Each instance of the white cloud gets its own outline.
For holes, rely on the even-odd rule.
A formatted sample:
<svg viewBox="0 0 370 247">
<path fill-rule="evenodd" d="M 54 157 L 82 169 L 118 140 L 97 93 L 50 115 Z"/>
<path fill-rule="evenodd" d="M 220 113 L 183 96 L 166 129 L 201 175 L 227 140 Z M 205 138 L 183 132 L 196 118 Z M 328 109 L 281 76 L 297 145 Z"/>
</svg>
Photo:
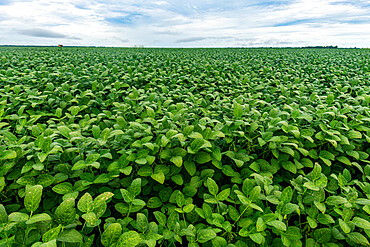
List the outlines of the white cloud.
<svg viewBox="0 0 370 247">
<path fill-rule="evenodd" d="M 154 1 L 145 0 L 113 1 L 97 0 L 93 1 L 81 0 L 36 0 L 32 1 L 11 1 L 6 5 L 0 5 L 0 44 L 30 44 L 51 45 L 59 43 L 72 45 L 133 46 L 131 45 L 188 47 L 207 46 L 211 47 L 234 46 L 293 46 L 316 45 L 337 45 L 347 47 L 370 47 L 370 34 L 365 30 L 370 30 L 370 8 L 366 1 L 360 1 L 310 0 L 284 0 L 271 2 L 257 1 L 242 1 L 210 0 L 198 1 L 194 0 L 184 1 L 177 0 L 171 1 L 160 0 Z"/>
</svg>

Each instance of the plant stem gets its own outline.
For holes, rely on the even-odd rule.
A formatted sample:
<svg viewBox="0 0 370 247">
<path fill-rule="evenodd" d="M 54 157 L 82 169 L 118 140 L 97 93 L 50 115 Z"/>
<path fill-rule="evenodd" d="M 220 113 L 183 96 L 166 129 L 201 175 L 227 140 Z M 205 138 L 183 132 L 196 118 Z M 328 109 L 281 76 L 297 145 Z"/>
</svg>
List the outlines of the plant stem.
<svg viewBox="0 0 370 247">
<path fill-rule="evenodd" d="M 86 225 L 86 221 L 85 220 L 82 230 L 83 231 Z"/>
<path fill-rule="evenodd" d="M 126 218 L 128 218 L 130 214 L 132 206 L 132 203 L 130 203 L 129 208 L 129 210 L 127 214 Z"/>
<path fill-rule="evenodd" d="M 235 225 L 240 219 L 248 208 L 247 205 L 244 210 L 242 212 L 238 217 L 232 226 L 234 227 Z"/>
<path fill-rule="evenodd" d="M 185 214 L 183 212 L 182 214 L 184 222 L 185 227 L 186 225 Z"/>
</svg>

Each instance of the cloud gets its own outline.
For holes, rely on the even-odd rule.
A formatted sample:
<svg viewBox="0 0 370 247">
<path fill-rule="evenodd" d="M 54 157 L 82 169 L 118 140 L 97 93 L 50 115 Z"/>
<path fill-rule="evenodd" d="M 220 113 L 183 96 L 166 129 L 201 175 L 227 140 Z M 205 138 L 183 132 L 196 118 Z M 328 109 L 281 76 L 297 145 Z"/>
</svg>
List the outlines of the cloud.
<svg viewBox="0 0 370 247">
<path fill-rule="evenodd" d="M 300 46 L 313 44 L 366 47 L 370 47 L 370 8 L 369 0 L 340 1 L 336 0 L 252 0 L 248 1 L 240 0 L 186 0 L 128 0 L 124 1 L 114 0 L 7 0 L 0 0 L 0 44 L 7 44 L 46 44 L 55 43 L 55 39 L 67 45 L 76 45 L 119 46 L 140 45 L 158 47 L 191 47 L 270 46 Z"/>
<path fill-rule="evenodd" d="M 105 20 L 110 23 L 118 25 L 125 24 L 129 25 L 134 23 L 139 20 L 145 18 L 145 15 L 138 13 L 129 13 L 127 14 L 122 16 L 112 17 L 106 17 Z"/>
<path fill-rule="evenodd" d="M 192 37 L 181 39 L 174 41 L 177 43 L 184 43 L 200 41 L 207 40 L 212 40 L 210 39 L 217 40 L 227 40 L 234 39 L 236 38 L 229 36 L 225 36 L 227 37 Z"/>
<path fill-rule="evenodd" d="M 67 35 L 62 33 L 56 32 L 49 30 L 41 28 L 32 28 L 30 29 L 22 29 L 18 30 L 18 33 L 22 35 L 34 37 L 47 38 L 63 38 L 79 40 L 80 38 Z"/>
<path fill-rule="evenodd" d="M 117 38 L 116 39 L 123 43 L 128 43 L 131 41 L 129 39 Z"/>
<path fill-rule="evenodd" d="M 25 29 L 19 30 L 19 33 L 23 35 L 37 37 L 54 38 L 65 38 L 68 36 L 66 35 L 61 33 L 55 32 L 49 30 L 38 28 L 35 28 L 31 29 Z"/>
<path fill-rule="evenodd" d="M 282 47 L 291 46 L 295 46 L 293 45 L 297 43 L 297 41 L 293 41 L 285 40 L 271 38 L 269 39 L 254 39 L 238 40 L 237 46 L 248 47 L 252 46 L 255 47 L 269 47 L 284 46 Z M 306 44 L 306 41 L 304 41 L 300 40 L 299 43 L 303 45 Z"/>
<path fill-rule="evenodd" d="M 12 3 L 12 1 L 10 0 L 0 0 L 0 6 L 4 5 L 8 5 Z"/>
<path fill-rule="evenodd" d="M 152 33 L 155 35 L 171 35 L 171 36 L 175 35 L 179 35 L 182 33 L 178 32 L 169 30 L 170 31 L 157 31 Z"/>
<path fill-rule="evenodd" d="M 177 40 L 174 42 L 179 43 L 183 43 L 192 42 L 199 41 L 207 39 L 207 37 L 189 37 L 191 38 L 186 38 Z"/>
</svg>

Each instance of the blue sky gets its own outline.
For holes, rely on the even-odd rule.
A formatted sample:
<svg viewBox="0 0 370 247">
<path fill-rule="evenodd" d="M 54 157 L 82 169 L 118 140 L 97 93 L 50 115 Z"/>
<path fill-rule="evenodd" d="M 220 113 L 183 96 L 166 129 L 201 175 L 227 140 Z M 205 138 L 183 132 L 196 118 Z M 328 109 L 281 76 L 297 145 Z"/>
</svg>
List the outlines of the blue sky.
<svg viewBox="0 0 370 247">
<path fill-rule="evenodd" d="M 123 1 L 113 0 L 109 1 L 99 0 L 90 1 L 84 0 L 0 0 L 0 44 L 39 45 L 53 45 L 61 43 L 67 45 L 125 46 L 166 47 L 271 47 L 322 45 L 337 45 L 341 47 L 370 47 L 370 0 L 343 1 L 329 0 L 281 0 L 277 1 L 265 0 L 258 1 L 226 0 L 173 0 L 131 0 Z"/>
</svg>

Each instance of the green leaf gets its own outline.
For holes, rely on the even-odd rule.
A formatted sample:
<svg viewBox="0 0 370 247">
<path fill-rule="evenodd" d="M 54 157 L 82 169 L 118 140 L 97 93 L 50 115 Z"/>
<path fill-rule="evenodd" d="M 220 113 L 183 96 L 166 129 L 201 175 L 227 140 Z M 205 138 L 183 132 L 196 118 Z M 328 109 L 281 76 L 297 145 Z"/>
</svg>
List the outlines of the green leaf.
<svg viewBox="0 0 370 247">
<path fill-rule="evenodd" d="M 181 167 L 183 163 L 183 160 L 181 156 L 173 156 L 175 157 L 171 157 L 170 161 L 174 163 L 177 167 Z"/>
<path fill-rule="evenodd" d="M 147 207 L 150 208 L 156 208 L 161 207 L 163 203 L 162 202 L 158 197 L 152 197 L 148 200 L 147 205 Z"/>
<path fill-rule="evenodd" d="M 136 159 L 135 162 L 140 165 L 145 165 L 147 163 L 147 159 L 145 158 L 138 158 L 140 159 Z"/>
<path fill-rule="evenodd" d="M 283 147 L 278 150 L 285 153 L 286 153 L 292 156 L 293 158 L 294 156 L 294 151 L 289 147 Z"/>
<path fill-rule="evenodd" d="M 68 109 L 71 113 L 72 116 L 76 116 L 78 113 L 80 109 L 80 107 L 78 106 L 73 106 Z"/>
<path fill-rule="evenodd" d="M 156 219 L 161 226 L 165 226 L 167 221 L 165 214 L 163 214 L 163 213 L 159 211 L 157 211 L 153 212 L 153 213 Z"/>
<path fill-rule="evenodd" d="M 69 229 L 71 230 L 66 230 L 61 233 L 57 239 L 57 241 L 68 243 L 82 243 L 83 239 L 83 237 L 78 231 L 74 229 Z"/>
<path fill-rule="evenodd" d="M 228 244 L 227 243 L 226 239 L 222 237 L 218 236 L 217 236 L 213 239 L 212 240 L 212 246 L 215 247 L 227 247 Z M 190 231 L 188 236 L 192 236 L 190 234 Z"/>
<path fill-rule="evenodd" d="M 120 190 L 122 197 L 126 203 L 131 203 L 134 199 L 134 197 L 128 190 L 124 189 L 120 189 Z"/>
<path fill-rule="evenodd" d="M 131 166 L 127 166 L 129 167 L 126 167 L 122 169 L 120 169 L 120 172 L 126 175 L 127 176 L 129 176 L 131 173 L 133 169 L 133 167 Z"/>
<path fill-rule="evenodd" d="M 321 178 L 315 181 L 315 185 L 319 187 L 320 188 L 325 188 L 327 185 L 328 180 L 326 176 L 322 175 Z"/>
<path fill-rule="evenodd" d="M 4 136 L 10 143 L 15 144 L 17 141 L 17 137 L 12 133 L 8 131 L 5 131 L 2 133 Z"/>
<path fill-rule="evenodd" d="M 55 180 L 55 179 L 52 175 L 46 174 L 42 174 L 40 175 L 39 175 L 36 181 L 36 183 L 42 186 L 43 186 L 43 188 L 47 187 L 53 184 Z"/>
<path fill-rule="evenodd" d="M 264 221 L 261 217 L 258 217 L 256 224 L 256 230 L 259 232 L 264 231 L 266 229 L 266 225 Z"/>
<path fill-rule="evenodd" d="M 319 156 L 321 159 L 334 160 L 335 158 L 335 156 L 330 152 L 323 150 L 321 152 L 320 150 Z"/>
<path fill-rule="evenodd" d="M 351 166 L 351 162 L 347 157 L 343 156 L 338 156 L 340 157 L 336 157 L 337 160 L 347 165 Z"/>
<path fill-rule="evenodd" d="M 18 212 L 14 212 L 10 214 L 9 213 L 8 220 L 10 222 L 24 222 L 28 220 L 29 219 L 29 215 L 24 213 Z"/>
<path fill-rule="evenodd" d="M 73 131 L 66 126 L 62 125 L 63 126 L 58 126 L 57 128 L 60 133 L 65 137 L 68 139 L 70 138 L 70 133 Z"/>
<path fill-rule="evenodd" d="M 110 178 L 108 174 L 104 173 L 99 175 L 98 175 L 96 179 L 93 182 L 93 183 L 98 184 L 105 184 L 109 182 L 110 180 Z"/>
<path fill-rule="evenodd" d="M 321 175 L 322 168 L 321 167 L 318 163 L 315 163 L 314 168 L 311 173 L 310 176 L 311 174 L 311 178 L 313 181 L 319 179 Z"/>
<path fill-rule="evenodd" d="M 96 215 L 97 218 L 100 218 L 105 212 L 107 208 L 107 203 L 103 202 L 101 203 L 100 203 L 96 205 L 94 205 L 94 207 L 93 211 Z M 132 212 L 135 212 L 135 207 L 136 209 L 135 204 L 132 208 Z M 140 210 L 142 208 L 141 206 Z"/>
<path fill-rule="evenodd" d="M 161 171 L 160 171 L 156 173 L 151 175 L 151 178 L 160 183 L 161 184 L 163 184 L 165 180 L 165 176 L 163 172 Z"/>
<path fill-rule="evenodd" d="M 358 204 L 363 205 L 370 205 L 370 200 L 365 198 L 358 198 L 354 201 Z"/>
<path fill-rule="evenodd" d="M 196 153 L 200 150 L 205 142 L 206 141 L 202 138 L 197 138 L 195 139 L 194 139 L 190 145 L 190 149 L 191 147 L 190 151 L 188 147 L 189 154 L 190 153 L 194 154 Z"/>
<path fill-rule="evenodd" d="M 308 222 L 310 227 L 312 228 L 316 228 L 317 226 L 317 222 L 313 219 L 311 217 L 307 216 L 307 222 Z"/>
<path fill-rule="evenodd" d="M 284 246 L 291 246 L 292 245 L 292 241 L 289 240 L 285 235 L 281 235 L 281 241 Z"/>
<path fill-rule="evenodd" d="M 66 194 L 72 193 L 73 191 L 72 184 L 71 184 L 67 182 L 63 182 L 65 183 L 61 183 L 56 185 L 51 189 L 55 192 L 59 194 L 65 195 Z"/>
<path fill-rule="evenodd" d="M 86 164 L 90 164 L 97 161 L 100 157 L 100 154 L 96 153 L 91 153 L 93 154 L 88 154 L 86 158 Z"/>
<path fill-rule="evenodd" d="M 207 181 L 207 186 L 210 193 L 212 195 L 216 196 L 219 190 L 219 188 L 217 184 L 212 178 L 208 178 Z"/>
<path fill-rule="evenodd" d="M 210 240 L 214 239 L 217 235 L 214 231 L 215 230 L 209 229 L 202 229 L 198 231 L 197 236 L 197 241 L 200 243 L 205 243 Z"/>
<path fill-rule="evenodd" d="M 178 207 L 182 207 L 185 203 L 185 198 L 183 194 L 179 191 L 178 192 L 176 195 L 176 202 L 178 206 Z"/>
<path fill-rule="evenodd" d="M 115 195 L 111 192 L 105 192 L 99 195 L 95 198 L 93 203 L 94 207 L 94 208 L 100 205 L 101 204 L 103 204 L 108 200 L 114 196 Z"/>
<path fill-rule="evenodd" d="M 287 229 L 286 224 L 284 222 L 277 220 L 273 220 L 266 223 L 266 224 L 275 228 L 282 231 L 286 231 Z"/>
<path fill-rule="evenodd" d="M 87 167 L 86 162 L 84 160 L 80 160 L 78 161 L 73 165 L 72 170 L 73 171 L 83 169 Z"/>
<path fill-rule="evenodd" d="M 236 118 L 240 118 L 243 114 L 243 109 L 241 105 L 242 104 L 236 103 L 234 103 L 234 111 L 233 109 L 234 117 Z"/>
<path fill-rule="evenodd" d="M 303 186 L 311 190 L 318 191 L 320 190 L 320 187 L 316 186 L 316 185 L 315 183 L 311 181 L 308 181 L 304 183 Z"/>
<path fill-rule="evenodd" d="M 5 178 L 4 177 L 0 177 L 0 192 L 3 190 L 6 184 L 5 182 Z"/>
<path fill-rule="evenodd" d="M 194 204 L 187 204 L 189 205 L 185 205 L 183 208 L 184 213 L 190 213 L 194 208 L 195 207 Z"/>
<path fill-rule="evenodd" d="M 87 228 L 88 227 L 94 227 L 98 219 L 98 216 L 93 212 L 90 212 L 83 214 L 81 217 L 85 220 Z"/>
<path fill-rule="evenodd" d="M 45 213 L 41 213 L 43 214 L 39 214 L 33 215 L 27 222 L 26 220 L 26 224 L 31 224 L 42 221 L 50 221 L 53 219 L 50 217 L 51 216 Z"/>
<path fill-rule="evenodd" d="M 141 213 L 137 213 L 136 216 L 136 225 L 137 229 L 141 232 L 145 232 L 147 230 L 148 226 L 148 221 L 147 217 L 143 214 Z"/>
<path fill-rule="evenodd" d="M 57 108 L 55 112 L 55 116 L 59 118 L 61 118 L 62 114 L 63 113 L 61 108 Z"/>
<path fill-rule="evenodd" d="M 353 157 L 358 160 L 360 159 L 360 153 L 356 151 L 352 150 L 349 150 L 345 152 L 350 156 Z"/>
<path fill-rule="evenodd" d="M 77 208 L 82 212 L 87 213 L 85 212 L 90 212 L 93 208 L 93 199 L 91 195 L 87 192 L 86 192 L 80 199 L 77 204 Z"/>
<path fill-rule="evenodd" d="M 4 223 L 7 223 L 8 219 L 8 215 L 4 206 L 2 205 L 4 204 L 0 204 L 0 225 Z"/>
<path fill-rule="evenodd" d="M 253 241 L 258 244 L 260 245 L 265 241 L 265 237 L 260 233 L 253 233 L 255 234 L 250 234 L 249 236 L 252 240 Z"/>
<path fill-rule="evenodd" d="M 119 238 L 122 233 L 122 228 L 121 224 L 117 223 L 112 223 L 106 228 L 101 237 L 101 242 L 103 246 L 107 247 L 114 246 L 117 242 Z"/>
<path fill-rule="evenodd" d="M 200 152 L 198 152 L 195 156 L 195 161 L 200 164 L 203 164 L 208 162 L 212 160 L 212 158 L 210 154 L 202 151 Z"/>
<path fill-rule="evenodd" d="M 2 151 L 2 153 L 0 155 L 0 160 L 13 159 L 15 159 L 17 157 L 17 153 L 13 150 L 4 150 L 6 151 Z"/>
<path fill-rule="evenodd" d="M 259 206 L 253 203 L 251 203 L 248 205 L 254 209 L 259 210 L 257 211 L 263 212 L 263 209 Z"/>
<path fill-rule="evenodd" d="M 99 126 L 95 125 L 94 125 L 91 130 L 92 130 L 93 135 L 95 139 L 98 139 L 100 136 L 101 131 Z"/>
<path fill-rule="evenodd" d="M 57 247 L 57 241 L 58 240 L 54 239 L 52 240 L 51 240 L 47 242 L 45 242 L 41 244 L 36 246 L 32 245 L 32 247 Z"/>
<path fill-rule="evenodd" d="M 325 213 L 326 209 L 326 208 L 325 204 L 317 201 L 314 201 L 314 204 L 317 208 L 319 210 L 323 213 Z"/>
<path fill-rule="evenodd" d="M 280 199 L 283 203 L 288 203 L 292 200 L 293 192 L 292 188 L 289 186 L 287 187 L 283 190 L 281 194 Z"/>
<path fill-rule="evenodd" d="M 143 177 L 150 176 L 153 174 L 153 169 L 149 166 L 148 165 L 146 166 L 141 167 L 137 173 L 138 175 Z"/>
<path fill-rule="evenodd" d="M 357 227 L 362 228 L 366 230 L 369 230 L 370 228 L 370 222 L 362 218 L 358 217 L 354 217 L 352 220 L 352 223 L 356 225 Z"/>
<path fill-rule="evenodd" d="M 75 219 L 76 214 L 75 203 L 75 199 L 73 198 L 69 198 L 65 200 L 56 208 L 56 209 L 54 213 L 54 219 L 58 222 L 63 225 L 67 225 L 74 221 Z"/>
<path fill-rule="evenodd" d="M 239 235 L 243 237 L 245 237 L 249 236 L 250 232 L 248 228 L 249 227 L 244 227 L 239 230 Z"/>
<path fill-rule="evenodd" d="M 196 172 L 196 166 L 194 162 L 190 161 L 185 161 L 184 164 L 184 166 L 186 170 L 189 174 L 191 176 L 193 176 Z"/>
<path fill-rule="evenodd" d="M 222 201 L 226 200 L 229 196 L 231 192 L 231 189 L 229 188 L 222 190 L 216 197 L 217 200 Z"/>
<path fill-rule="evenodd" d="M 52 141 L 50 137 L 46 137 L 42 143 L 41 149 L 43 153 L 48 153 L 51 149 L 51 147 L 50 147 L 52 143 Z"/>
<path fill-rule="evenodd" d="M 133 196 L 138 196 L 141 192 L 141 178 L 137 178 L 132 181 L 130 186 L 129 189 L 128 189 Z"/>
<path fill-rule="evenodd" d="M 298 173 L 297 172 L 297 168 L 295 164 L 290 161 L 285 161 L 282 163 L 282 167 L 287 170 L 294 174 Z"/>
<path fill-rule="evenodd" d="M 284 234 L 286 238 L 287 237 L 290 240 L 298 240 L 302 238 L 303 237 L 299 228 L 295 226 L 289 226 L 287 229 L 286 233 Z"/>
<path fill-rule="evenodd" d="M 352 232 L 348 234 L 347 235 L 348 239 L 355 244 L 359 245 L 370 246 L 370 244 L 368 240 L 368 238 L 367 238 L 360 233 L 358 232 Z"/>
<path fill-rule="evenodd" d="M 326 225 L 335 223 L 334 219 L 328 214 L 319 214 L 317 217 L 318 222 L 322 224 L 325 224 Z"/>
<path fill-rule="evenodd" d="M 361 132 L 353 130 L 349 130 L 346 134 L 349 139 L 362 139 L 362 135 Z"/>
<path fill-rule="evenodd" d="M 181 174 L 177 174 L 171 177 L 172 182 L 173 180 L 177 185 L 181 185 L 179 186 L 183 185 L 183 178 Z"/>
<path fill-rule="evenodd" d="M 258 200 L 261 193 L 261 187 L 259 186 L 255 186 L 249 193 L 249 200 L 253 202 L 257 201 Z"/>
<path fill-rule="evenodd" d="M 316 229 L 314 232 L 314 236 L 315 240 L 319 243 L 326 243 L 330 241 L 332 234 L 330 229 L 328 228 L 319 228 L 321 229 Z"/>
<path fill-rule="evenodd" d="M 347 199 L 340 196 L 329 196 L 326 200 L 326 204 L 331 205 L 337 205 L 344 204 L 348 202 Z"/>
<path fill-rule="evenodd" d="M 299 209 L 299 206 L 296 204 L 288 203 L 284 205 L 282 211 L 282 213 L 287 215 L 291 214 Z"/>
<path fill-rule="evenodd" d="M 167 220 L 167 228 L 172 231 L 175 226 L 178 221 L 179 223 L 179 215 L 176 211 L 172 211 L 169 216 Z"/>
<path fill-rule="evenodd" d="M 62 229 L 62 225 L 58 225 L 58 226 L 49 230 L 43 234 L 42 239 L 43 242 L 48 242 L 52 240 L 57 239 L 58 236 Z"/>
<path fill-rule="evenodd" d="M 135 231 L 130 231 L 123 233 L 119 238 L 117 243 L 117 247 L 134 247 L 138 245 L 141 241 L 141 238 L 139 234 Z"/>
<path fill-rule="evenodd" d="M 43 187 L 40 185 L 35 185 L 33 186 L 26 186 L 25 196 L 24 203 L 25 207 L 29 212 L 33 212 L 37 210 L 41 201 Z"/>
</svg>

